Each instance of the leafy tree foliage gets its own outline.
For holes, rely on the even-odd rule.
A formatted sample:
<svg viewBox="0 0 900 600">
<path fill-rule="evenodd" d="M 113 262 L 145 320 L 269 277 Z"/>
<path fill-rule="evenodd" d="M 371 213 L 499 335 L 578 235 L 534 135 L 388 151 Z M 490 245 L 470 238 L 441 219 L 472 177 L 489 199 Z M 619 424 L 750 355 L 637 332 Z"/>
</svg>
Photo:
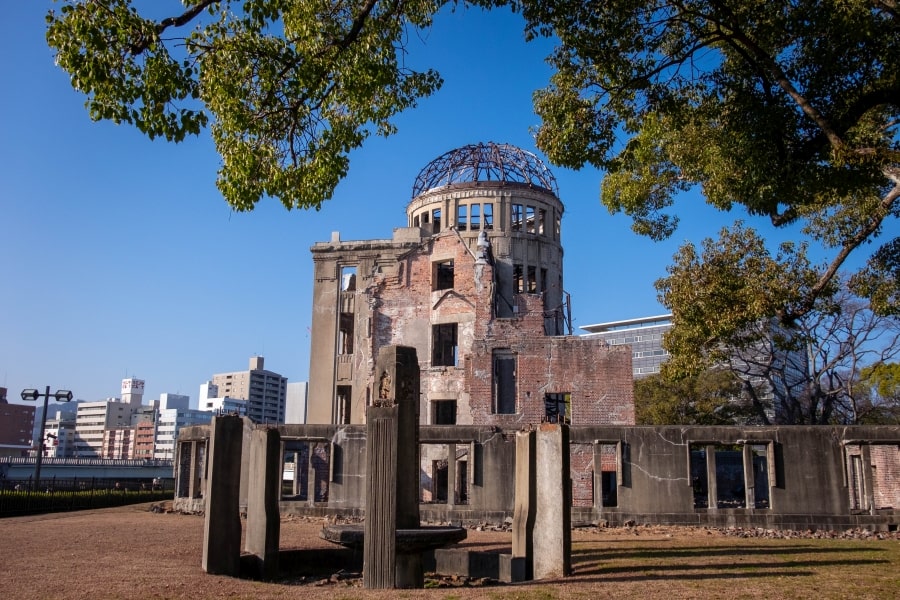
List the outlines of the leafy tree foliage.
<svg viewBox="0 0 900 600">
<path fill-rule="evenodd" d="M 856 409 L 859 416 L 859 422 L 867 424 L 900 424 L 900 363 L 894 362 L 879 362 L 861 370 L 857 384 L 857 390 L 854 399 Z"/>
<path fill-rule="evenodd" d="M 152 0 L 62 0 L 59 11 L 48 14 L 47 42 L 55 50 L 57 64 L 71 75 L 72 86 L 87 95 L 86 106 L 92 118 L 132 124 L 150 137 L 179 141 L 209 125 L 222 162 L 216 185 L 234 209 L 249 210 L 264 195 L 280 198 L 286 207 L 318 208 L 348 171 L 348 154 L 373 133 L 387 135 L 395 130 L 390 118 L 439 88 L 441 81 L 436 71 L 416 72 L 405 67 L 402 60 L 405 29 L 427 26 L 440 3 L 432 0 L 352 0 Z"/>
<path fill-rule="evenodd" d="M 713 365 L 725 365 L 744 382 L 744 397 L 749 399 L 759 421 L 798 424 L 860 423 L 864 414 L 855 385 L 864 365 L 886 362 L 900 353 L 900 323 L 895 317 L 877 315 L 868 304 L 851 294 L 838 278 L 827 287 L 828 295 L 819 295 L 811 309 L 797 310 L 817 280 L 806 259 L 803 245 L 784 244 L 773 257 L 758 234 L 739 225 L 721 232 L 719 240 L 705 239 L 700 253 L 691 243 L 682 246 L 667 276 L 656 283 L 662 302 L 674 308 L 673 327 L 662 342 L 672 356 L 663 366 L 663 374 L 670 379 L 692 377 Z"/>
<path fill-rule="evenodd" d="M 897 218 L 900 193 L 900 11 L 895 0 L 843 0 L 775 2 L 764 0 L 613 0 L 597 3 L 574 0 L 536 0 L 523 3 L 533 35 L 556 33 L 562 42 L 551 58 L 556 70 L 549 87 L 536 93 L 535 102 L 543 123 L 538 132 L 538 144 L 555 163 L 576 167 L 589 164 L 609 170 L 602 187 L 602 201 L 611 210 L 631 215 L 635 231 L 659 239 L 673 233 L 678 217 L 666 212 L 679 193 L 698 185 L 709 203 L 725 211 L 739 205 L 751 215 L 766 215 L 776 227 L 801 222 L 807 235 L 833 251 L 829 263 L 801 273 L 801 294 L 791 294 L 783 314 L 793 318 L 813 309 L 816 298 L 829 295 L 830 284 L 850 254 L 881 232 L 888 219 Z M 881 312 L 897 310 L 899 243 L 895 240 L 883 245 L 854 284 L 869 297 L 876 298 Z M 765 304 L 757 304 L 757 316 L 773 316 L 761 311 Z"/>
<path fill-rule="evenodd" d="M 741 228 L 714 243 L 728 247 L 745 244 L 750 254 L 734 263 L 697 262 L 686 248 L 676 260 L 719 290 L 688 308 L 672 302 L 680 346 L 693 337 L 702 346 L 711 342 L 698 334 L 734 336 L 748 323 L 774 316 L 787 327 L 834 292 L 834 281 L 850 255 L 882 234 L 900 212 L 900 10 L 896 0 L 610 0 L 454 0 L 453 5 L 509 6 L 525 15 L 528 36 L 554 35 L 560 41 L 549 60 L 556 70 L 547 88 L 535 92 L 534 102 L 542 121 L 536 143 L 554 163 L 574 168 L 589 164 L 606 170 L 601 199 L 610 210 L 630 214 L 636 231 L 656 239 L 670 236 L 679 218 L 667 211 L 681 192 L 697 186 L 711 205 L 768 217 L 774 225 L 801 224 L 805 236 L 831 251 L 822 265 L 809 264 L 803 246 L 785 247 L 776 257 L 763 256 L 757 234 Z M 349 153 L 371 135 L 393 133 L 392 117 L 438 89 L 442 81 L 435 71 L 415 72 L 404 66 L 405 36 L 428 26 L 447 0 L 137 0 L 59 0 L 61 9 L 48 15 L 47 40 L 75 88 L 85 93 L 91 117 L 133 124 L 148 135 L 178 141 L 209 126 L 222 160 L 217 186 L 235 209 L 250 209 L 264 195 L 279 197 L 287 207 L 319 207 L 347 172 Z M 900 313 L 900 240 L 886 239 L 849 283 L 882 314 Z M 738 274 L 752 274 L 755 266 L 764 270 L 753 286 L 736 282 Z M 741 294 L 724 294 L 735 286 Z"/>
<path fill-rule="evenodd" d="M 634 389 L 636 422 L 640 425 L 730 425 L 744 422 L 748 411 L 741 400 L 742 386 L 741 381 L 727 369 L 712 369 L 698 374 L 672 381 L 659 374 L 651 375 L 635 381 Z"/>
</svg>

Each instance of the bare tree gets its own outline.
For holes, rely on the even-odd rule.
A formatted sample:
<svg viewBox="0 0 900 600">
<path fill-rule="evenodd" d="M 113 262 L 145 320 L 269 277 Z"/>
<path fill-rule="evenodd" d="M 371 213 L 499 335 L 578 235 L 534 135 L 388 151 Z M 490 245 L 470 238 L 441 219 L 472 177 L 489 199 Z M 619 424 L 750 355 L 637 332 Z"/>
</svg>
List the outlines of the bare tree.
<svg viewBox="0 0 900 600">
<path fill-rule="evenodd" d="M 858 423 L 864 419 L 870 405 L 867 388 L 859 389 L 859 373 L 866 366 L 890 361 L 900 353 L 900 323 L 896 318 L 880 316 L 874 313 L 866 302 L 843 289 L 834 296 L 817 304 L 816 308 L 787 326 L 765 321 L 747 330 L 740 345 L 733 352 L 729 367 L 744 381 L 744 391 L 761 423 L 800 424 Z"/>
</svg>

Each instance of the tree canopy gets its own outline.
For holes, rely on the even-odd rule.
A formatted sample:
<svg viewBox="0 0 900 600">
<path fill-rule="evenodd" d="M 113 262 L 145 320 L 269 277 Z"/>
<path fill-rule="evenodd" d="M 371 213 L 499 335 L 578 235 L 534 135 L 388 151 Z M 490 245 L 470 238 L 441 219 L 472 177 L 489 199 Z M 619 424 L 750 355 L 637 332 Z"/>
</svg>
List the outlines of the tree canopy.
<svg viewBox="0 0 900 600">
<path fill-rule="evenodd" d="M 606 171 L 600 197 L 609 210 L 630 215 L 636 232 L 658 239 L 671 235 L 679 219 L 668 211 L 679 194 L 696 186 L 712 206 L 766 216 L 774 226 L 801 224 L 804 235 L 831 252 L 823 264 L 809 264 L 802 249 L 790 251 L 782 264 L 767 271 L 780 291 L 792 288 L 779 278 L 795 277 L 793 289 L 784 299 L 769 293 L 755 301 L 748 292 L 720 306 L 740 314 L 733 322 L 777 314 L 785 323 L 812 310 L 817 298 L 827 296 L 850 255 L 885 233 L 900 211 L 900 8 L 895 0 L 605 0 L 475 0 L 471 2 L 436 0 L 153 0 L 59 0 L 60 9 L 48 15 L 47 40 L 76 89 L 86 94 L 90 117 L 133 124 L 149 136 L 178 141 L 209 126 L 222 160 L 217 185 L 231 206 L 246 211 L 265 195 L 279 198 L 287 207 L 320 207 L 348 171 L 348 155 L 371 135 L 394 133 L 393 117 L 441 87 L 440 75 L 432 70 L 417 72 L 404 66 L 405 40 L 412 30 L 430 27 L 437 12 L 445 5 L 507 6 L 524 14 L 528 36 L 554 36 L 559 42 L 549 60 L 555 71 L 547 87 L 534 93 L 535 107 L 542 121 L 536 132 L 537 145 L 554 164 L 575 168 L 590 164 Z M 884 239 L 870 252 L 868 265 L 854 274 L 849 284 L 883 314 L 900 313 L 900 239 Z M 672 304 L 676 329 L 725 314 L 688 312 Z M 709 275 L 717 266 L 704 264 Z"/>
</svg>

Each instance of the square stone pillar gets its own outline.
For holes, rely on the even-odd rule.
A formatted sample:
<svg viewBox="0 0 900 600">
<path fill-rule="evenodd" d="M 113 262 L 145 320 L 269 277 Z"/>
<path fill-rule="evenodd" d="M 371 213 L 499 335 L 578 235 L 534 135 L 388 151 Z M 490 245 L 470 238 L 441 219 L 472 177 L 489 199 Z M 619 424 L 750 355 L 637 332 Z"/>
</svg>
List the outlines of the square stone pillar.
<svg viewBox="0 0 900 600">
<path fill-rule="evenodd" d="M 364 549 L 363 584 L 366 589 L 386 589 L 402 587 L 424 587 L 424 572 L 420 554 L 398 555 L 396 543 L 396 530 L 420 527 L 418 495 L 419 477 L 418 411 L 419 389 L 419 371 L 415 348 L 390 346 L 381 349 L 376 360 L 374 402 L 366 411 L 367 430 L 366 447 L 366 516 L 364 532 Z"/>
<path fill-rule="evenodd" d="M 708 510 L 716 511 L 718 508 L 718 500 L 715 452 L 715 445 L 706 445 L 706 467 L 707 477 L 708 499 Z"/>
<path fill-rule="evenodd" d="M 535 579 L 558 578 L 571 574 L 571 511 L 572 499 L 570 463 L 569 430 L 566 424 L 543 423 L 536 432 L 536 460 L 535 464 L 536 506 L 533 534 L 533 575 Z"/>
<path fill-rule="evenodd" d="M 243 434 L 243 420 L 238 416 L 217 416 L 212 419 L 210 427 L 209 449 L 207 455 L 208 469 L 202 562 L 202 567 L 207 573 L 235 576 L 239 575 L 241 547 L 241 528 L 239 504 Z"/>
<path fill-rule="evenodd" d="M 516 435 L 515 476 L 514 483 L 515 489 L 514 512 L 512 534 L 512 557 L 524 559 L 524 579 L 529 580 L 534 578 L 533 567 L 533 559 L 534 555 L 533 542 L 536 503 L 535 458 L 535 441 L 536 437 L 534 431 L 520 431 Z"/>
<path fill-rule="evenodd" d="M 250 439 L 249 482 L 245 550 L 255 557 L 259 576 L 268 580 L 274 579 L 278 573 L 278 561 L 280 534 L 280 503 L 283 463 L 279 430 L 272 428 L 259 428 L 252 431 Z"/>
</svg>

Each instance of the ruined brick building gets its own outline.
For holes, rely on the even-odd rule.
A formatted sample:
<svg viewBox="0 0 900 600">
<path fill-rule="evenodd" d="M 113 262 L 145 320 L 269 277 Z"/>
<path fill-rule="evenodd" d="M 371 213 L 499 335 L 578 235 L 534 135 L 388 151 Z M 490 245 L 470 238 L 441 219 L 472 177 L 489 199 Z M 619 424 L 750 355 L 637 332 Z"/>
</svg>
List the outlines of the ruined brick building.
<svg viewBox="0 0 900 600">
<path fill-rule="evenodd" d="M 564 335 L 568 322 L 568 295 L 564 292 L 561 229 L 563 210 L 554 176 L 536 156 L 513 146 L 489 143 L 458 148 L 432 161 L 418 174 L 406 212 L 406 226 L 395 229 L 392 238 L 342 242 L 336 232 L 330 241 L 313 245 L 314 273 L 308 423 L 355 424 L 364 422 L 365 409 L 375 394 L 374 358 L 383 345 L 397 344 L 415 347 L 421 368 L 420 423 L 514 427 L 562 418 L 575 425 L 626 425 L 634 423 L 630 348 L 609 348 L 602 340 Z"/>
</svg>

